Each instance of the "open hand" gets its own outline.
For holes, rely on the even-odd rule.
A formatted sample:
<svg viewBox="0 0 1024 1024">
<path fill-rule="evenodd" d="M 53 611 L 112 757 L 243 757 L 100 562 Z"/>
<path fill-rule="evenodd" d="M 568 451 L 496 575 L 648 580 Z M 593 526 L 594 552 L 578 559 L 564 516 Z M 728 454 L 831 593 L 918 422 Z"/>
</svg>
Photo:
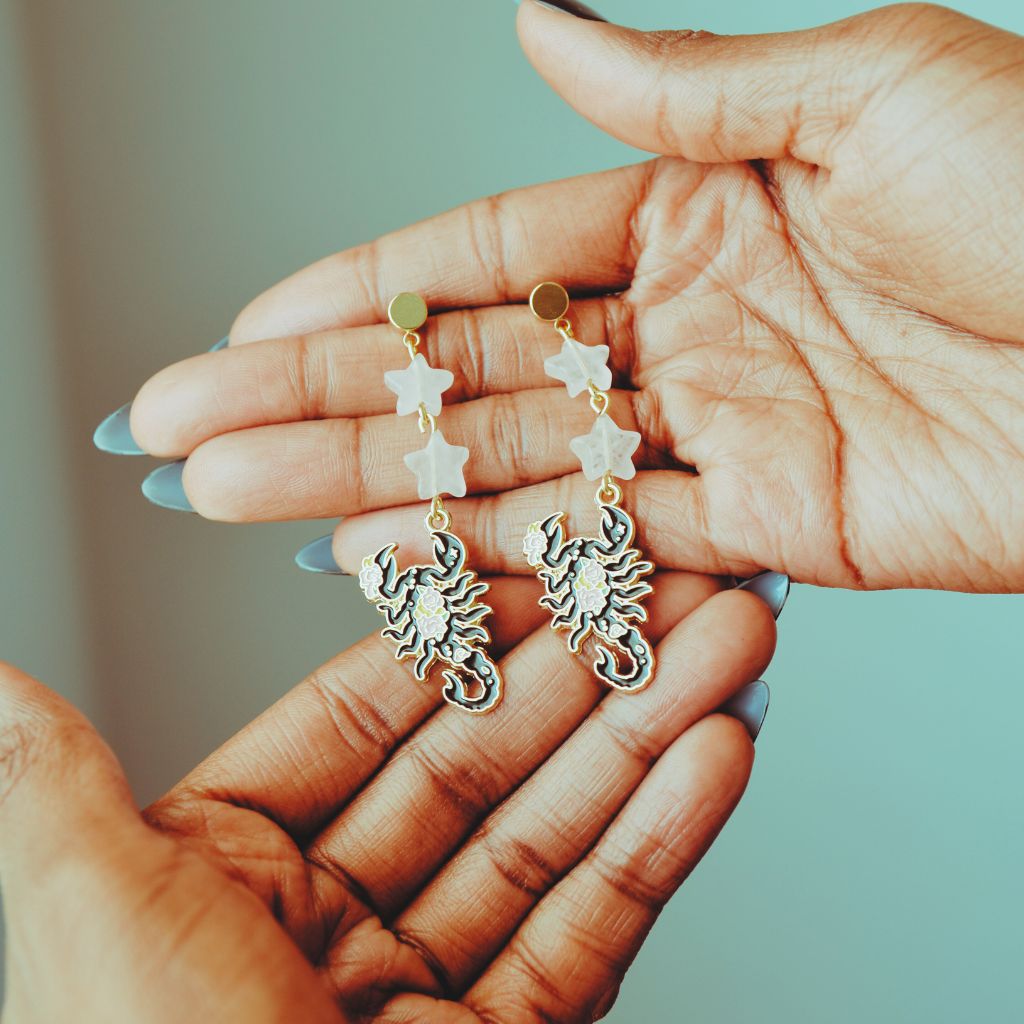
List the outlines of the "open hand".
<svg viewBox="0 0 1024 1024">
<path fill-rule="evenodd" d="M 1024 41 L 944 9 L 916 5 L 884 9 L 810 32 L 731 39 L 691 33 L 643 33 L 581 20 L 524 2 L 518 23 L 528 57 L 570 102 L 615 136 L 667 155 L 653 162 L 486 199 L 322 261 L 270 290 L 239 315 L 228 350 L 174 365 L 146 384 L 133 406 L 132 429 L 141 446 L 157 456 L 188 457 L 183 485 L 201 514 L 226 521 L 346 515 L 335 537 L 335 557 L 349 570 L 386 538 L 422 549 L 421 512 L 401 456 L 421 443 L 412 422 L 397 420 L 382 374 L 403 363 L 403 349 L 383 315 L 391 294 L 417 289 L 439 313 L 425 334 L 427 355 L 457 373 L 445 434 L 472 451 L 466 475 L 474 496 L 458 504 L 457 520 L 480 568 L 495 573 L 526 572 L 520 544 L 525 525 L 561 508 L 592 516 L 592 487 L 583 480 L 567 442 L 589 427 L 590 410 L 543 375 L 558 340 L 521 305 L 537 281 L 558 279 L 580 297 L 573 308 L 580 339 L 611 345 L 617 387 L 611 411 L 621 425 L 643 433 L 642 472 L 626 489 L 646 553 L 663 567 L 748 575 L 765 566 L 822 585 L 877 588 L 906 586 L 989 591 L 1024 589 L 1024 204 Z"/>
<path fill-rule="evenodd" d="M 722 592 L 706 577 L 662 573 L 652 605 L 651 637 L 659 640 L 660 675 L 646 692 L 623 697 L 597 685 L 585 660 L 571 658 L 535 603 L 533 581 L 501 580 L 491 590 L 497 651 L 504 651 L 505 702 L 488 717 L 469 716 L 442 703 L 438 681 L 420 685 L 380 637 L 369 638 L 320 669 L 140 815 L 116 760 L 79 712 L 14 669 L 0 667 L 0 869 L 7 926 L 7 1024 L 213 1022 L 570 1022 L 594 1020 L 610 1008 L 620 980 L 660 910 L 707 849 L 743 791 L 753 759 L 746 728 L 713 710 L 760 671 L 771 655 L 775 626 L 765 603 L 745 592 Z"/>
</svg>

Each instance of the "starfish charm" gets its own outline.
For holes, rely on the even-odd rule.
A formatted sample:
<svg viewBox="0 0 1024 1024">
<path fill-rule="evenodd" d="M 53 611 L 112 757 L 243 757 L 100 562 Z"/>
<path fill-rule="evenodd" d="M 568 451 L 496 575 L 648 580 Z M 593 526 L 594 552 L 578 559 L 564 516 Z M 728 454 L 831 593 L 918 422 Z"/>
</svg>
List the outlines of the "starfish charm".
<svg viewBox="0 0 1024 1024">
<path fill-rule="evenodd" d="M 386 386 L 398 396 L 397 407 L 398 416 L 417 412 L 421 404 L 429 414 L 436 416 L 440 414 L 442 406 L 441 395 L 453 385 L 454 375 L 448 370 L 431 368 L 422 354 L 416 354 L 406 369 L 386 372 L 384 378 Z"/>
<path fill-rule="evenodd" d="M 545 372 L 550 376 L 565 383 L 570 397 L 574 397 L 586 390 L 591 381 L 596 388 L 606 392 L 612 385 L 612 374 L 607 365 L 610 348 L 605 345 L 588 346 L 572 339 L 566 338 L 559 354 L 546 359 L 544 364 Z"/>
<path fill-rule="evenodd" d="M 632 457 L 640 444 L 641 436 L 638 432 L 621 430 L 607 414 L 597 417 L 589 434 L 578 436 L 570 441 L 570 447 L 580 460 L 586 477 L 590 481 L 598 480 L 607 473 L 624 480 L 632 479 L 636 472 Z"/>
<path fill-rule="evenodd" d="M 467 489 L 463 473 L 463 467 L 468 459 L 468 448 L 448 444 L 440 430 L 432 432 L 426 447 L 406 455 L 404 461 L 408 468 L 416 475 L 418 483 L 418 497 L 422 500 L 428 500 L 443 493 L 458 497 L 465 496 Z"/>
</svg>

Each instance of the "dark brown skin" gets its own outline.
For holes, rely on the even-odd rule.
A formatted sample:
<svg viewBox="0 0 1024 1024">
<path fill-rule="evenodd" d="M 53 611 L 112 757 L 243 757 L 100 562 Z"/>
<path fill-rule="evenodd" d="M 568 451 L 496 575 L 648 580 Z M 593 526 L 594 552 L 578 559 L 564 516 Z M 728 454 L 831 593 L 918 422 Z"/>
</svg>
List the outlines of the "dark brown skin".
<svg viewBox="0 0 1024 1024">
<path fill-rule="evenodd" d="M 708 577 L 662 573 L 648 634 L 661 641 L 659 676 L 648 690 L 626 697 L 599 686 L 585 660 L 571 658 L 535 603 L 536 581 L 505 580 L 493 587 L 497 653 L 504 651 L 505 702 L 487 717 L 472 716 L 442 703 L 439 678 L 418 684 L 387 642 L 372 636 L 320 669 L 140 815 L 116 759 L 85 719 L 55 694 L 10 667 L 0 666 L 0 872 L 8 930 L 6 1024 L 237 1022 L 426 1022 L 448 1024 L 590 1021 L 608 1011 L 627 968 L 661 909 L 713 841 L 744 789 L 754 752 L 743 725 L 711 711 L 760 671 L 773 653 L 774 624 L 765 603 L 745 592 L 720 592 Z"/>
<path fill-rule="evenodd" d="M 403 359 L 394 331 L 380 325 L 391 294 L 419 289 L 439 315 L 427 330 L 427 355 L 456 372 L 458 406 L 445 410 L 445 434 L 470 448 L 469 487 L 480 496 L 461 504 L 460 525 L 486 572 L 525 572 L 519 545 L 526 524 L 564 507 L 586 516 L 592 497 L 567 444 L 588 426 L 589 409 L 552 386 L 541 365 L 558 341 L 521 306 L 535 282 L 552 277 L 584 297 L 574 308 L 578 337 L 611 345 L 618 386 L 612 415 L 645 436 L 644 471 L 626 488 L 646 553 L 662 567 L 744 575 L 766 566 L 819 585 L 859 588 L 923 587 L 977 591 L 1021 591 L 1024 582 L 1024 40 L 947 10 L 920 4 L 887 8 L 808 32 L 731 39 L 690 32 L 639 33 L 522 4 L 518 26 L 527 55 L 557 91 L 607 132 L 663 155 L 653 162 L 486 199 L 315 264 L 262 295 L 235 321 L 231 349 L 171 367 L 145 385 L 133 407 L 132 432 L 153 454 L 189 457 L 183 481 L 196 509 L 213 518 L 241 521 L 346 515 L 335 540 L 335 557 L 350 570 L 381 536 L 418 544 L 414 484 L 400 460 L 419 438 L 411 422 L 397 421 L 381 375 Z"/>
</svg>

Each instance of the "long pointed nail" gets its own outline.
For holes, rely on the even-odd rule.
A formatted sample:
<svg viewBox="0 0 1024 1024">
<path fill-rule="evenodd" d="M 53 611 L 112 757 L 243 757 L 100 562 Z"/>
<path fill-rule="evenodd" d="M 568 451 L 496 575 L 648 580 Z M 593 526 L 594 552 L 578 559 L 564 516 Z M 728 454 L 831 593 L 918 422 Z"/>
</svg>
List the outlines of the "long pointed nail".
<svg viewBox="0 0 1024 1024">
<path fill-rule="evenodd" d="M 790 592 L 790 578 L 785 574 L 772 571 L 766 571 L 738 585 L 737 589 L 745 589 L 757 595 L 769 606 L 775 619 L 779 618 Z"/>
<path fill-rule="evenodd" d="M 746 726 L 752 741 L 756 741 L 766 716 L 770 698 L 770 690 L 765 682 L 758 680 L 745 686 L 719 708 L 720 712 L 736 718 Z"/>
<path fill-rule="evenodd" d="M 588 20 L 602 22 L 607 22 L 605 18 L 586 5 L 575 0 L 534 0 L 538 5 L 557 12 L 569 14 Z M 516 0 L 517 5 L 521 0 Z"/>
<path fill-rule="evenodd" d="M 181 460 L 160 466 L 144 479 L 141 486 L 142 493 L 151 503 L 170 510 L 190 512 L 195 511 L 185 494 L 182 477 L 185 461 Z"/>
<path fill-rule="evenodd" d="M 333 535 L 329 534 L 314 540 L 302 547 L 295 556 L 295 563 L 299 568 L 309 572 L 324 574 L 341 575 L 349 575 L 337 564 L 332 551 Z"/>
<path fill-rule="evenodd" d="M 229 337 L 226 336 L 213 345 L 209 350 L 209 352 L 216 352 L 228 347 L 229 343 Z"/>
<path fill-rule="evenodd" d="M 131 403 L 127 403 L 105 418 L 96 429 L 93 436 L 93 444 L 101 451 L 117 455 L 142 455 L 146 454 L 132 437 L 130 426 Z"/>
</svg>

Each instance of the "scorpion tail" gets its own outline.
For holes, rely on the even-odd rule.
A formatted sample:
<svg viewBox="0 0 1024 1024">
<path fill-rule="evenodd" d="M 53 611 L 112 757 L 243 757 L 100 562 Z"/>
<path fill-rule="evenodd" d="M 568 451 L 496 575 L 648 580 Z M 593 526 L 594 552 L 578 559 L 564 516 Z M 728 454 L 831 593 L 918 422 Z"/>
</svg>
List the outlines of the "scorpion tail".
<svg viewBox="0 0 1024 1024">
<path fill-rule="evenodd" d="M 640 631 L 630 626 L 623 635 L 614 639 L 603 633 L 597 646 L 597 657 L 593 666 L 597 676 L 615 689 L 631 691 L 639 690 L 649 683 L 653 675 L 655 660 L 650 644 Z M 628 672 L 620 672 L 615 654 L 609 649 L 612 648 L 632 665 Z"/>
<path fill-rule="evenodd" d="M 496 708 L 502 698 L 502 680 L 497 667 L 485 653 L 474 650 L 469 658 L 456 668 L 442 672 L 446 683 L 442 691 L 445 700 L 451 704 L 472 713 L 484 713 Z"/>
</svg>

